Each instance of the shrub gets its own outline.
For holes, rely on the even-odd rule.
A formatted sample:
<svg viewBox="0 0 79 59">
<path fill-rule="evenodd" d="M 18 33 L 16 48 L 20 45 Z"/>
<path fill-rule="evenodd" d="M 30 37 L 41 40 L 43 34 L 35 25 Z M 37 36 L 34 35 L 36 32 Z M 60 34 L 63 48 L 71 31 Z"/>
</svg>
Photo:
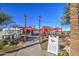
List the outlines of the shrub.
<svg viewBox="0 0 79 59">
<path fill-rule="evenodd" d="M 7 43 L 7 41 L 3 40 L 1 40 L 0 43 L 0 49 L 2 49 L 4 45 L 8 44 Z"/>
<path fill-rule="evenodd" d="M 66 50 L 62 50 L 57 54 L 60 56 L 69 56 L 68 52 Z"/>
</svg>

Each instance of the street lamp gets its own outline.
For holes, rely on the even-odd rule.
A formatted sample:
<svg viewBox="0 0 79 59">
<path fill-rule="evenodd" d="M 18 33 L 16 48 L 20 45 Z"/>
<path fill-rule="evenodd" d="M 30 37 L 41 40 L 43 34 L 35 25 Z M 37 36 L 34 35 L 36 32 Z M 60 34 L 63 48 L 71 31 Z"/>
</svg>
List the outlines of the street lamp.
<svg viewBox="0 0 79 59">
<path fill-rule="evenodd" d="M 40 15 L 38 20 L 39 22 L 39 42 L 41 42 L 40 32 L 41 22 L 41 17 Z"/>
<path fill-rule="evenodd" d="M 40 32 L 41 22 L 41 16 L 39 16 L 39 34 L 40 36 Z"/>
<path fill-rule="evenodd" d="M 23 39 L 24 43 L 26 40 L 26 20 L 27 16 L 25 14 L 24 16 L 24 27 L 25 25 L 24 30 L 24 35 L 25 33 L 24 37 L 24 41 Z"/>
<path fill-rule="evenodd" d="M 24 17 L 24 25 L 25 23 L 24 27 L 25 25 L 24 31 L 25 29 L 25 33 L 24 33 L 26 36 L 26 20 L 27 16 L 25 14 Z"/>
</svg>

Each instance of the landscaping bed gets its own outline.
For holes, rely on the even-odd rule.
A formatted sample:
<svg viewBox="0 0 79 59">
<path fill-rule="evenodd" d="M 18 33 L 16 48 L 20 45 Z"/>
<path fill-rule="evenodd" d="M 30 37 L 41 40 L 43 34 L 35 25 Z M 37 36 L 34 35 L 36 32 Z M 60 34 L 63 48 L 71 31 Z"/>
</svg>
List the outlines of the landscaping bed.
<svg viewBox="0 0 79 59">
<path fill-rule="evenodd" d="M 68 39 L 62 38 L 64 39 L 60 39 L 59 42 L 59 51 L 58 56 L 69 56 L 69 47 L 70 43 Z"/>
<path fill-rule="evenodd" d="M 0 47 L 0 54 L 6 53 L 6 52 L 14 50 L 22 47 L 23 43 L 24 42 L 19 42 L 18 44 L 10 45 L 6 44 L 2 44 L 3 42 L 0 43 L 1 44 Z"/>
</svg>

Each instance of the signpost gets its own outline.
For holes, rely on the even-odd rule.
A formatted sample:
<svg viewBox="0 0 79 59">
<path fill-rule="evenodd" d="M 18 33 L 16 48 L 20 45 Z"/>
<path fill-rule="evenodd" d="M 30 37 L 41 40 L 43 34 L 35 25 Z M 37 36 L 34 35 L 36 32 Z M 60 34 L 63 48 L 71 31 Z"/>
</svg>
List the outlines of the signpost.
<svg viewBox="0 0 79 59">
<path fill-rule="evenodd" d="M 58 38 L 60 37 L 56 36 L 56 37 L 52 35 L 53 36 L 49 36 L 48 43 L 48 52 L 58 55 Z"/>
</svg>

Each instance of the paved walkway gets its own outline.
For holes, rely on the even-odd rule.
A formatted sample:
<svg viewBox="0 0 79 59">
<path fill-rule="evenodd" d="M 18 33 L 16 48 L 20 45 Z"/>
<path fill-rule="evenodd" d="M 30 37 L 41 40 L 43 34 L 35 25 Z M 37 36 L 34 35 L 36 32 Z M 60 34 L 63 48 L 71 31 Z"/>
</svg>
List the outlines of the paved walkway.
<svg viewBox="0 0 79 59">
<path fill-rule="evenodd" d="M 53 54 L 51 54 L 46 51 L 47 50 L 42 50 L 40 44 L 36 44 L 36 45 L 31 46 L 20 50 L 16 52 L 8 53 L 7 53 L 3 56 L 56 56 Z M 28 44 L 28 45 L 32 42 L 26 42 L 24 45 L 24 46 Z"/>
</svg>

